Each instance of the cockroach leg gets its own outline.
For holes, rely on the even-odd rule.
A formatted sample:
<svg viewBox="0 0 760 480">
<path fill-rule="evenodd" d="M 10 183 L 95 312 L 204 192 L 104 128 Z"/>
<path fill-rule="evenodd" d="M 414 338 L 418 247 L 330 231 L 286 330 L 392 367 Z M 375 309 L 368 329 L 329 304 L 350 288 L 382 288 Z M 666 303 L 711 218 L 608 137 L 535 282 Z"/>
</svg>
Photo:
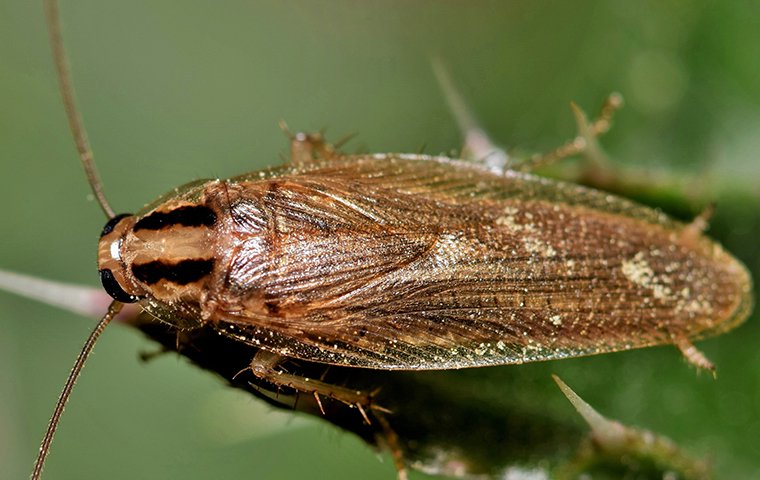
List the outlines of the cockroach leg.
<svg viewBox="0 0 760 480">
<path fill-rule="evenodd" d="M 355 404 L 355 405 L 362 417 L 364 421 L 367 425 L 371 425 L 371 422 L 365 410 L 360 403 Z"/>
<path fill-rule="evenodd" d="M 597 117 L 593 122 L 589 122 L 584 112 L 576 104 L 570 104 L 576 118 L 578 134 L 575 138 L 546 154 L 536 154 L 526 160 L 518 162 L 513 161 L 505 151 L 494 144 L 483 129 L 478 124 L 455 86 L 442 62 L 438 59 L 433 60 L 433 69 L 439 84 L 464 136 L 465 142 L 460 156 L 465 159 L 472 160 L 483 165 L 487 170 L 497 173 L 503 173 L 510 169 L 528 171 L 547 166 L 569 157 L 583 153 L 587 158 L 588 170 L 610 170 L 602 167 L 607 163 L 597 138 L 611 129 L 613 115 L 623 104 L 623 97 L 617 93 L 610 94 L 603 104 Z"/>
<path fill-rule="evenodd" d="M 555 381 L 576 410 L 590 426 L 591 430 L 589 438 L 581 444 L 574 459 L 560 467 L 553 477 L 561 479 L 574 479 L 585 476 L 596 467 L 611 462 L 620 462 L 624 457 L 627 462 L 636 463 L 662 465 L 669 471 L 673 471 L 677 478 L 702 479 L 709 478 L 709 465 L 703 461 L 692 458 L 684 452 L 669 438 L 644 430 L 625 425 L 602 415 L 580 397 L 557 376 L 553 375 Z"/>
<path fill-rule="evenodd" d="M 319 395 L 341 402 L 353 408 L 357 408 L 365 421 L 369 424 L 369 418 L 366 413 L 366 409 L 370 409 L 376 412 L 387 412 L 388 410 L 373 404 L 371 394 L 369 393 L 331 384 L 327 382 L 285 372 L 277 367 L 289 358 L 261 350 L 254 355 L 250 365 L 250 369 L 256 377 L 278 386 L 285 386 L 300 392 L 314 395 L 320 410 L 324 415 L 324 409 Z"/>
<path fill-rule="evenodd" d="M 325 141 L 321 133 L 306 133 L 298 132 L 291 141 L 291 162 L 297 165 L 304 165 L 312 162 L 315 160 L 327 160 L 333 158 L 336 154 L 334 147 Z"/>
<path fill-rule="evenodd" d="M 312 133 L 305 133 L 301 132 L 295 133 L 291 132 L 285 121 L 280 121 L 280 127 L 290 140 L 290 162 L 297 166 L 310 164 L 316 160 L 328 160 L 332 158 L 336 155 L 336 148 L 331 144 L 325 141 L 322 132 Z M 346 139 L 342 139 L 343 144 L 351 138 L 350 136 Z"/>
<path fill-rule="evenodd" d="M 323 416 L 327 416 L 323 406 L 318 392 L 314 390 L 313 395 L 315 401 L 318 406 L 320 411 Z"/>
<path fill-rule="evenodd" d="M 571 103 L 571 107 L 575 116 L 578 132 L 576 137 L 546 154 L 535 154 L 516 167 L 520 170 L 530 171 L 553 164 L 563 159 L 583 153 L 590 164 L 588 168 L 598 169 L 607 163 L 597 139 L 611 128 L 613 115 L 623 104 L 623 97 L 618 93 L 611 93 L 603 104 L 597 117 L 593 122 L 589 122 L 585 113 L 575 103 Z"/>
<path fill-rule="evenodd" d="M 681 233 L 681 239 L 684 244 L 689 245 L 693 245 L 696 240 L 709 228 L 709 221 L 712 217 L 715 210 L 715 204 L 710 204 L 688 224 L 684 228 Z"/>
<path fill-rule="evenodd" d="M 685 359 L 691 364 L 699 369 L 709 371 L 715 378 L 716 374 L 716 368 L 714 364 L 698 349 L 686 338 L 679 338 L 675 340 L 675 345 L 680 351 Z"/>
</svg>

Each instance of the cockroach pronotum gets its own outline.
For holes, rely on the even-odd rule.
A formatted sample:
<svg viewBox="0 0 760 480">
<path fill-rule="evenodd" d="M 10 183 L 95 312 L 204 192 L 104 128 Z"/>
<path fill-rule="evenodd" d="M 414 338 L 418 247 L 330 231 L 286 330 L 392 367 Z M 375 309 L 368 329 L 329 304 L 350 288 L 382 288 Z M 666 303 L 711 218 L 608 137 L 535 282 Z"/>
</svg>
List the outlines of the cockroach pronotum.
<svg viewBox="0 0 760 480">
<path fill-rule="evenodd" d="M 729 330 L 745 320 L 751 307 L 751 278 L 743 265 L 703 233 L 704 218 L 684 225 L 654 210 L 606 193 L 521 172 L 490 159 L 470 160 L 415 154 L 345 155 L 317 134 L 291 134 L 291 157 L 284 165 L 231 178 L 196 181 L 174 190 L 135 214 L 116 215 L 105 199 L 76 107 L 63 49 L 56 1 L 46 0 L 49 28 L 65 107 L 79 154 L 93 192 L 108 219 L 98 243 L 98 268 L 103 286 L 114 301 L 85 344 L 66 383 L 42 443 L 32 479 L 39 478 L 63 408 L 86 359 L 101 332 L 125 304 L 136 303 L 156 319 L 187 335 L 204 329 L 251 351 L 249 362 L 239 367 L 261 381 L 314 397 L 316 404 L 329 397 L 355 410 L 367 422 L 378 422 L 393 451 L 394 434 L 385 418 L 394 414 L 373 401 L 372 391 L 356 390 L 286 372 L 280 366 L 294 359 L 315 364 L 381 370 L 439 370 L 522 363 L 673 344 L 697 367 L 712 369 L 712 363 L 693 346 L 694 341 Z M 553 156 L 563 156 L 578 146 L 573 142 Z M 396 455 L 399 476 L 403 476 L 404 460 Z"/>
</svg>

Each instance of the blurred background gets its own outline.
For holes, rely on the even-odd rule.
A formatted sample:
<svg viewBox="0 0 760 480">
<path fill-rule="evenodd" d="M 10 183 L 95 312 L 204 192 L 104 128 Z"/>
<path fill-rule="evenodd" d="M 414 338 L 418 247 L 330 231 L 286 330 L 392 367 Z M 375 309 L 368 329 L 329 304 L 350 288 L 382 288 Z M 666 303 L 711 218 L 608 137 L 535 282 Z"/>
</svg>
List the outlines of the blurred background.
<svg viewBox="0 0 760 480">
<path fill-rule="evenodd" d="M 718 206 L 711 233 L 760 275 L 760 81 L 760 20 L 754 2 L 628 1 L 526 2 L 476 1 L 229 1 L 223 2 L 147 0 L 125 1 L 63 0 L 64 34 L 80 105 L 109 200 L 117 211 L 133 211 L 174 186 L 202 177 L 226 177 L 277 163 L 288 144 L 277 123 L 284 118 L 294 131 L 326 128 L 329 138 L 358 133 L 345 150 L 441 153 L 459 148 L 461 138 L 432 72 L 430 60 L 439 55 L 482 125 L 499 144 L 529 152 L 549 150 L 575 133 L 568 102 L 575 101 L 592 113 L 610 91 L 621 91 L 627 102 L 603 143 L 613 162 L 674 187 L 640 199 L 691 215 L 713 200 Z M 104 335 L 65 414 L 46 470 L 50 478 L 335 478 L 392 479 L 395 472 L 388 456 L 381 460 L 359 440 L 316 419 L 279 413 L 170 355 L 142 364 L 137 353 L 155 348 L 138 333 L 117 326 Z M 0 1 L 0 268 L 96 286 L 95 249 L 104 218 L 90 196 L 71 142 L 53 71 L 40 2 Z M 737 331 L 699 344 L 718 366 L 718 380 L 694 372 L 673 348 L 660 348 L 545 364 L 536 368 L 549 396 L 559 395 L 547 374 L 555 371 L 603 413 L 619 420 L 666 434 L 696 456 L 712 458 L 718 478 L 760 478 L 760 326 L 756 315 Z M 56 397 L 92 321 L 0 292 L 0 479 L 27 476 Z"/>
</svg>

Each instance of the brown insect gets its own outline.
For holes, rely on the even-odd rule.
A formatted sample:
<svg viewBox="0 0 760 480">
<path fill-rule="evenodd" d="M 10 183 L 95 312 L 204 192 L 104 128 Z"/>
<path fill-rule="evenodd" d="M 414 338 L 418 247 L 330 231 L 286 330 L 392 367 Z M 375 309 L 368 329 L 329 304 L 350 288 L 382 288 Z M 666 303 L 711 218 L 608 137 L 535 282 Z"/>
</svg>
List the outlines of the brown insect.
<svg viewBox="0 0 760 480">
<path fill-rule="evenodd" d="M 728 330 L 745 315 L 748 278 L 742 266 L 714 243 L 654 211 L 603 193 L 513 172 L 495 175 L 479 166 L 447 158 L 412 155 L 341 156 L 308 154 L 282 167 L 230 179 L 191 183 L 137 215 L 117 216 L 108 223 L 99 245 L 99 267 L 105 288 L 118 302 L 138 302 L 156 317 L 181 329 L 192 329 L 208 323 L 221 332 L 283 356 L 333 364 L 388 369 L 443 369 L 526 362 L 670 343 L 687 346 L 691 340 Z"/>
<path fill-rule="evenodd" d="M 369 392 L 358 392 L 280 372 L 277 365 L 292 358 L 333 365 L 392 370 L 434 370 L 520 363 L 585 355 L 674 343 L 693 364 L 713 368 L 691 342 L 729 330 L 746 318 L 751 304 L 749 275 L 744 266 L 701 232 L 701 220 L 685 226 L 656 211 L 609 194 L 508 169 L 495 173 L 493 164 L 419 155 L 342 155 L 316 135 L 292 135 L 291 161 L 281 166 L 225 180 L 196 181 L 176 189 L 135 215 L 115 215 L 105 200 L 74 104 L 63 52 L 55 2 L 47 0 L 49 23 L 64 100 L 80 155 L 95 195 L 109 219 L 101 235 L 97 257 L 103 286 L 115 300 L 81 352 L 51 420 L 32 478 L 39 478 L 59 417 L 79 372 L 98 335 L 125 303 L 136 303 L 158 319 L 183 331 L 210 327 L 222 335 L 261 349 L 248 366 L 257 377 L 310 394 L 328 396 L 356 407 L 369 423 L 368 409 L 382 417 Z"/>
</svg>

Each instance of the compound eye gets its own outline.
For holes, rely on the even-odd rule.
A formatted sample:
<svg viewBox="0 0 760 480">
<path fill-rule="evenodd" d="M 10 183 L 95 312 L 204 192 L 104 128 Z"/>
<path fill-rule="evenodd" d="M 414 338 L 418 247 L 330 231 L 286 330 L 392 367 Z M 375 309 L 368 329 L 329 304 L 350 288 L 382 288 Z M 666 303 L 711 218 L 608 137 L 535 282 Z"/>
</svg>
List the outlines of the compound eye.
<svg viewBox="0 0 760 480">
<path fill-rule="evenodd" d="M 124 303 L 134 303 L 138 301 L 139 297 L 128 293 L 124 290 L 115 278 L 110 269 L 101 269 L 99 272 L 102 284 L 107 293 L 115 300 Z"/>
<path fill-rule="evenodd" d="M 117 224 L 124 218 L 131 216 L 133 214 L 120 214 L 108 220 L 103 229 L 100 236 L 101 238 L 106 235 L 112 232 Z"/>
</svg>

